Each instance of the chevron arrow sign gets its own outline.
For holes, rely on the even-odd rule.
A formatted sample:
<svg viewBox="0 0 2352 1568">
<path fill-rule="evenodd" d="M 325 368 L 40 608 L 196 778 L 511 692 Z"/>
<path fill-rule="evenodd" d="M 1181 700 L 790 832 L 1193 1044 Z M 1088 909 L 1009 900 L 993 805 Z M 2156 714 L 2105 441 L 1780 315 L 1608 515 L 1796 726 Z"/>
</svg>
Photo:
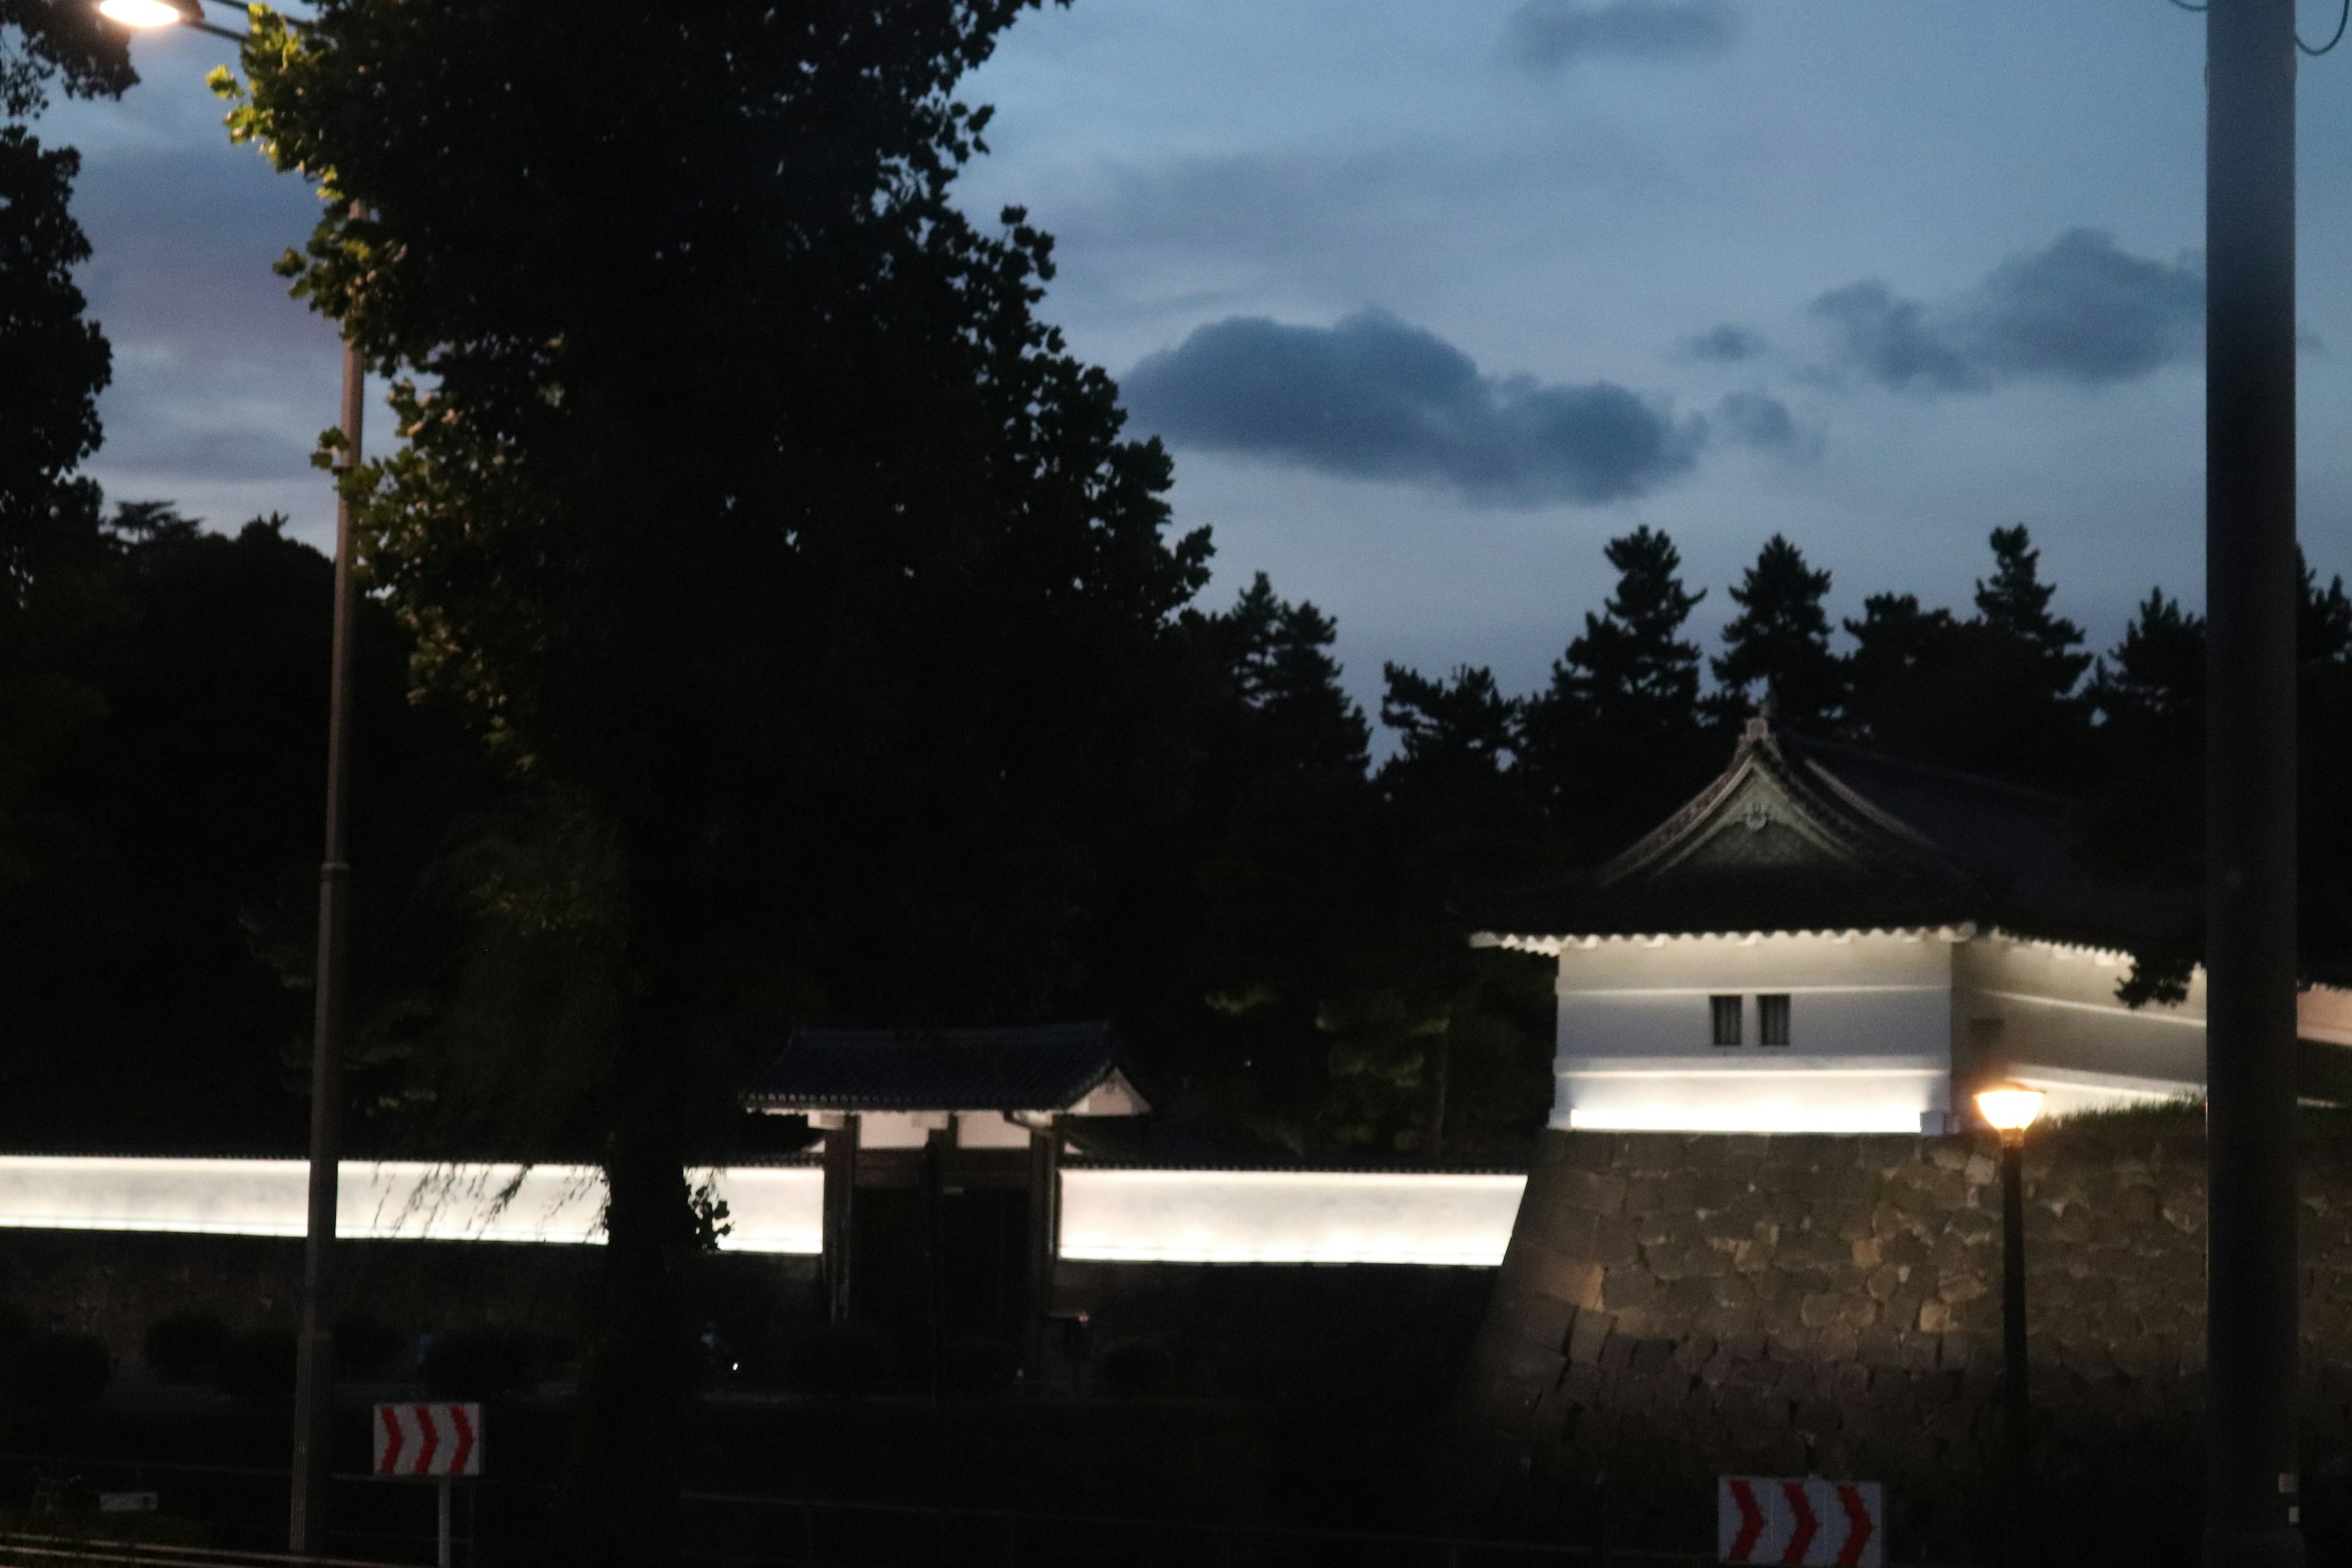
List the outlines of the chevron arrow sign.
<svg viewBox="0 0 2352 1568">
<path fill-rule="evenodd" d="M 374 1406 L 373 1472 L 379 1477 L 416 1477 L 474 1476 L 480 1475 L 482 1416 L 479 1404 L 380 1404 Z"/>
<path fill-rule="evenodd" d="M 1884 1501 L 1881 1483 L 1748 1477 L 1721 1477 L 1718 1483 L 1718 1557 L 1723 1563 L 1801 1565 L 1805 1568 L 1884 1568 Z"/>
</svg>

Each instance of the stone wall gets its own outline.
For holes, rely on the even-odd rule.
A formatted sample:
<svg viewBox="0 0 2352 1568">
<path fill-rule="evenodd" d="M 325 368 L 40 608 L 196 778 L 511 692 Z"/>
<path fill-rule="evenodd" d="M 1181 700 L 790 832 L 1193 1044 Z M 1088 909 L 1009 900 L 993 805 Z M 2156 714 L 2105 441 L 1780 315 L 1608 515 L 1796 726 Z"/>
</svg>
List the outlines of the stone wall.
<svg viewBox="0 0 2352 1568">
<path fill-rule="evenodd" d="M 1912 1560 L 1966 1558 L 1990 1537 L 1988 1468 L 1997 1460 L 2001 1265 L 1997 1152 L 1990 1138 L 1775 1136 L 1547 1133 L 1457 1407 L 1444 1482 L 1454 1505 L 1502 1524 L 1554 1534 L 1590 1531 L 1602 1477 L 1618 1537 L 1667 1547 L 1711 1544 L 1716 1474 L 1819 1475 L 1887 1482 L 1895 1555 Z M 2049 1129 L 2025 1156 L 2029 1315 L 2036 1469 L 2050 1531 L 2080 1536 L 2078 1561 L 2161 1562 L 2195 1549 L 2202 1457 L 2196 1428 L 2204 1369 L 2203 1144 L 2191 1119 L 2116 1118 Z M 2352 1468 L 2352 1142 L 2337 1129 L 2306 1138 L 2304 1202 L 2306 1470 L 2322 1529 Z"/>
</svg>

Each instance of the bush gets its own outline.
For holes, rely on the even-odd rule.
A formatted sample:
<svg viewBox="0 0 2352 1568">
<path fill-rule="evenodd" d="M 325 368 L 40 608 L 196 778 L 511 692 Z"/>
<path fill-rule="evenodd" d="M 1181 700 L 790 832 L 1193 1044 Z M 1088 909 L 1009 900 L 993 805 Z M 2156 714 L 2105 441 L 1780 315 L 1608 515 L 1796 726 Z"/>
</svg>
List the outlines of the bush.
<svg viewBox="0 0 2352 1568">
<path fill-rule="evenodd" d="M 535 1360 L 532 1342 L 526 1336 L 497 1329 L 484 1328 L 458 1331 L 436 1338 L 425 1353 L 421 1371 L 424 1383 L 436 1394 L 467 1399 L 482 1399 L 516 1392 L 529 1385 Z"/>
<path fill-rule="evenodd" d="M 404 1345 L 402 1334 L 379 1320 L 364 1314 L 355 1314 L 338 1321 L 333 1329 L 336 1364 L 339 1373 L 361 1378 L 382 1373 L 394 1362 Z"/>
<path fill-rule="evenodd" d="M 6 1374 L 6 1389 L 11 1398 L 56 1414 L 81 1408 L 96 1400 L 112 1380 L 111 1359 L 102 1342 L 90 1336 L 50 1333 L 35 1336 L 22 1343 L 9 1359 Z"/>
<path fill-rule="evenodd" d="M 265 1406 L 290 1405 L 295 1393 L 297 1367 L 297 1337 L 289 1330 L 264 1327 L 231 1337 L 215 1359 L 215 1383 L 225 1392 L 247 1404 Z"/>
<path fill-rule="evenodd" d="M 872 1393 L 885 1384 L 890 1370 L 890 1347 L 885 1335 L 868 1326 L 854 1324 L 823 1330 L 802 1342 L 790 1359 L 789 1373 L 792 1385 L 808 1394 L 829 1397 L 848 1397 Z"/>
<path fill-rule="evenodd" d="M 166 1381 L 182 1382 L 197 1380 L 210 1370 L 230 1338 L 228 1329 L 218 1318 L 204 1312 L 182 1312 L 162 1319 L 149 1328 L 142 1343 L 142 1359 L 148 1366 Z"/>
<path fill-rule="evenodd" d="M 1177 1379 L 1172 1355 L 1156 1341 L 1130 1339 L 1115 1342 L 1103 1352 L 1097 1362 L 1095 1388 L 1102 1395 L 1112 1398 L 1149 1397 L 1171 1392 Z"/>
<path fill-rule="evenodd" d="M 994 1395 L 1010 1391 L 1017 1381 L 1020 1362 L 1014 1352 L 999 1340 L 983 1336 L 967 1336 L 952 1341 L 942 1348 L 937 1377 L 941 1391 L 970 1395 Z"/>
</svg>

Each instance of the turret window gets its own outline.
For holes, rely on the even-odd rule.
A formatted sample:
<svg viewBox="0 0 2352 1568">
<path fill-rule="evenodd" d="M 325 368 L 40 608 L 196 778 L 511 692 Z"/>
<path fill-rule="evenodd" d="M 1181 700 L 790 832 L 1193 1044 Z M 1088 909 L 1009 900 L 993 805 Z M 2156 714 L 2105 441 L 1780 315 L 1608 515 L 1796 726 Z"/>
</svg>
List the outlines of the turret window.
<svg viewBox="0 0 2352 1568">
<path fill-rule="evenodd" d="M 1743 996 L 1733 994 L 1710 997 L 1712 1037 L 1712 1044 L 1717 1047 L 1737 1047 L 1743 1044 Z"/>
<path fill-rule="evenodd" d="M 1760 994 L 1758 999 L 1759 1045 L 1767 1047 L 1787 1047 L 1790 1041 L 1790 996 L 1783 994 Z"/>
</svg>

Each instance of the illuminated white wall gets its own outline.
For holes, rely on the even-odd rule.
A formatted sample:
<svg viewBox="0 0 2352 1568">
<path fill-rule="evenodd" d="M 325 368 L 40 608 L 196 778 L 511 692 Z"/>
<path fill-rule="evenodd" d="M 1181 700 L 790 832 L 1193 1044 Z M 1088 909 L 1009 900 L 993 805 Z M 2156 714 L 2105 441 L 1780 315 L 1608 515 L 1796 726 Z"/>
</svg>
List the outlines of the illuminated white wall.
<svg viewBox="0 0 2352 1568">
<path fill-rule="evenodd" d="M 1525 1183 L 1520 1175 L 1070 1169 L 1064 1172 L 1063 1252 L 1073 1259 L 1288 1263 L 1381 1262 L 1491 1266 L 1500 1262 Z M 0 1156 L 0 1227 L 299 1237 L 304 1234 L 307 1166 L 299 1161 L 263 1161 Z M 348 1238 L 467 1240 L 578 1245 L 601 1243 L 602 1181 L 594 1167 L 346 1163 L 341 1167 L 337 1235 Z M 730 1209 L 723 1251 L 815 1255 L 822 1247 L 822 1171 L 814 1165 L 730 1168 L 699 1173 Z"/>
<path fill-rule="evenodd" d="M 1950 1110 L 1950 994 L 1954 932 L 1596 938 L 1559 943 L 1557 1089 L 1552 1125 L 1563 1128 L 1749 1131 L 1916 1131 Z M 1768 1047 L 1757 1043 L 1756 995 L 1783 993 L 1790 997 L 1790 1045 Z M 1711 1046 L 1710 996 L 1745 997 L 1746 1044 L 1726 1047 Z"/>
<path fill-rule="evenodd" d="M 2205 981 L 2201 968 L 2193 971 L 2185 1002 L 2130 1009 L 2116 999 L 2116 985 L 2129 972 L 2129 955 L 1990 933 L 1961 946 L 1955 953 L 1953 1017 L 1955 1057 L 1967 1079 L 2010 1078 L 2047 1093 L 2045 1115 L 2147 1103 L 2202 1092 L 2205 1066 Z"/>
<path fill-rule="evenodd" d="M 1234 1263 L 1370 1263 L 1494 1266 L 1501 1262 L 1526 1184 L 1523 1175 L 1173 1170 L 1073 1169 L 1065 1172 L 1060 1252 L 1072 1260 Z"/>
<path fill-rule="evenodd" d="M 306 1232 L 308 1165 L 300 1161 L 0 1156 L 0 1227 L 143 1231 L 299 1237 Z M 564 1244 L 601 1244 L 602 1173 L 588 1166 L 344 1162 L 340 1169 L 337 1235 L 348 1238 L 463 1240 Z M 739 1167 L 703 1174 L 730 1207 L 733 1232 L 720 1240 L 722 1250 L 813 1254 L 821 1250 L 821 1171 L 812 1167 Z"/>
</svg>

